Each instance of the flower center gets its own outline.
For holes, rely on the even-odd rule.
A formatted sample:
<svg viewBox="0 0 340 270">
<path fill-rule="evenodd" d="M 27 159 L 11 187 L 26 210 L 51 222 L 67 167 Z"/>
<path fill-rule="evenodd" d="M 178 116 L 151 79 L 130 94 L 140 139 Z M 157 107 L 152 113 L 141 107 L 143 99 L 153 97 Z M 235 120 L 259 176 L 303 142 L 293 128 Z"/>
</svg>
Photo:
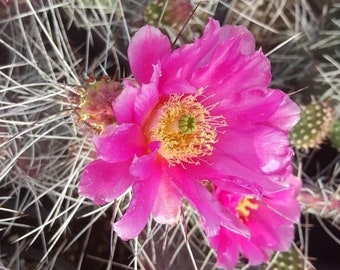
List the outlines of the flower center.
<svg viewBox="0 0 340 270">
<path fill-rule="evenodd" d="M 248 220 L 251 210 L 257 210 L 259 206 L 259 205 L 256 199 L 253 198 L 248 196 L 245 196 L 239 203 L 237 207 L 236 208 L 239 218 L 244 222 L 248 221 Z"/>
<path fill-rule="evenodd" d="M 181 117 L 178 122 L 178 125 L 181 132 L 189 134 L 195 131 L 196 123 L 195 117 L 194 116 L 187 114 L 189 115 L 185 115 L 181 116 Z"/>
<path fill-rule="evenodd" d="M 213 150 L 213 146 L 217 141 L 217 127 L 227 126 L 223 116 L 214 117 L 210 115 L 209 109 L 203 106 L 200 102 L 196 101 L 196 96 L 191 95 L 187 96 L 179 95 L 172 95 L 168 100 L 157 107 L 153 113 L 153 116 L 147 127 L 150 141 L 161 141 L 159 152 L 171 165 L 180 164 L 184 162 L 198 164 L 201 157 L 211 155 Z"/>
</svg>

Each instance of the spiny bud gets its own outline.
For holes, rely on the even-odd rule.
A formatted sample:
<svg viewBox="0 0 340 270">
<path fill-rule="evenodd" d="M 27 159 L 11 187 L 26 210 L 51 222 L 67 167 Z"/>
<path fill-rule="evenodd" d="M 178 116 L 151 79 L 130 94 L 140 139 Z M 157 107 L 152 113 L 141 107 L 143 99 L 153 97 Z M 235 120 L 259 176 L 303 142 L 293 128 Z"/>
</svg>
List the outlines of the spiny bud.
<svg viewBox="0 0 340 270">
<path fill-rule="evenodd" d="M 290 143 L 298 149 L 303 149 L 307 152 L 309 148 L 315 148 L 319 146 L 328 135 L 331 123 L 334 117 L 333 110 L 326 102 L 320 102 L 312 98 L 312 103 L 306 106 L 301 105 L 301 119 L 297 124 L 292 130 L 290 134 Z"/>
<path fill-rule="evenodd" d="M 121 91 L 121 84 L 113 79 L 112 81 L 108 76 L 104 76 L 101 80 L 96 80 L 91 76 L 87 81 L 87 85 L 85 89 L 83 88 L 80 89 L 80 97 L 76 103 L 78 103 L 75 112 L 78 117 L 78 121 L 83 123 L 98 132 L 101 132 L 105 126 L 115 123 L 115 119 L 112 107 L 112 102 L 118 95 Z"/>
<path fill-rule="evenodd" d="M 189 18 L 191 14 L 192 10 L 192 6 L 190 0 L 169 0 L 168 2 L 165 0 L 155 0 L 148 4 L 144 12 L 144 16 L 146 23 L 154 26 L 158 26 L 160 20 L 162 24 L 174 27 L 185 22 L 187 18 Z"/>
<path fill-rule="evenodd" d="M 329 134 L 329 139 L 331 143 L 331 145 L 335 148 L 337 148 L 340 152 L 340 121 L 338 118 L 338 120 L 332 123 Z"/>
<path fill-rule="evenodd" d="M 336 221 L 337 217 L 339 217 L 340 213 L 340 194 L 338 194 L 333 190 L 328 189 L 324 189 L 323 191 L 314 192 L 307 190 L 301 191 L 298 197 L 301 207 L 303 212 L 312 214 L 322 218 Z"/>
</svg>

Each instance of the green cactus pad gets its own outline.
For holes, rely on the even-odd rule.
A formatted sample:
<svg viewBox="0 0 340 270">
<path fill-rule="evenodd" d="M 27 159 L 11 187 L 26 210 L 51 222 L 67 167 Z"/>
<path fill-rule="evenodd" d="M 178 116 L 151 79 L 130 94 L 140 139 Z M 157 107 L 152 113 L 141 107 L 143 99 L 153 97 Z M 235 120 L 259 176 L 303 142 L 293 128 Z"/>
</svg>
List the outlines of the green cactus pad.
<svg viewBox="0 0 340 270">
<path fill-rule="evenodd" d="M 144 18 L 146 23 L 158 27 L 160 24 L 175 27 L 185 22 L 187 18 L 189 18 L 192 11 L 192 8 L 190 0 L 169 0 L 168 2 L 165 0 L 154 0 L 146 6 L 144 13 Z"/>
<path fill-rule="evenodd" d="M 269 269 L 267 265 L 265 269 L 272 270 L 296 270 L 313 269 L 308 261 L 305 269 L 305 260 L 304 258 L 295 246 L 292 246 L 289 251 L 285 252 L 280 252 L 274 256 L 273 255 L 272 261 L 267 264 L 270 265 Z"/>
<path fill-rule="evenodd" d="M 158 26 L 159 21 L 164 9 L 165 3 L 164 1 L 154 0 L 156 1 L 152 1 L 146 8 L 144 14 L 144 18 L 146 22 L 147 23 L 154 26 Z"/>
<path fill-rule="evenodd" d="M 329 134 L 330 125 L 333 119 L 333 109 L 325 102 L 319 102 L 312 98 L 312 103 L 306 106 L 301 106 L 301 119 L 297 124 L 292 130 L 290 134 L 290 141 L 293 146 L 298 149 L 303 149 L 306 151 L 311 148 L 317 148 Z"/>
<path fill-rule="evenodd" d="M 329 134 L 329 139 L 331 143 L 331 145 L 335 148 L 337 148 L 340 152 L 340 120 L 336 120 L 331 126 Z"/>
</svg>

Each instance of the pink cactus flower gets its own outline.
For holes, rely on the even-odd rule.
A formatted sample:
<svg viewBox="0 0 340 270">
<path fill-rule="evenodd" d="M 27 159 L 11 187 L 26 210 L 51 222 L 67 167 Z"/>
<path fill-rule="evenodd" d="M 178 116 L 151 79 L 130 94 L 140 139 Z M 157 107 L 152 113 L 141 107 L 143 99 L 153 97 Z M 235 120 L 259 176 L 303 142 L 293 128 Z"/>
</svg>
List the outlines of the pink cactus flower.
<svg viewBox="0 0 340 270">
<path fill-rule="evenodd" d="M 230 231 L 222 227 L 217 235 L 209 238 L 210 245 L 217 251 L 217 265 L 225 269 L 233 269 L 239 258 L 239 254 L 248 259 L 249 265 L 256 265 L 267 261 L 273 251 L 284 251 L 288 250 L 294 237 L 294 223 L 298 222 L 300 215 L 300 206 L 297 199 L 301 185 L 301 180 L 292 175 L 288 177 L 289 189 L 270 194 L 266 194 L 260 199 L 256 199 L 252 196 L 226 192 L 219 189 L 215 190 L 215 195 L 221 203 L 236 215 L 249 230 L 250 234 L 250 238 L 248 239 L 240 235 Z"/>
<path fill-rule="evenodd" d="M 112 226 L 122 239 L 130 239 L 137 236 L 144 227 L 150 215 L 158 222 L 168 224 L 175 224 L 178 220 L 182 198 L 186 198 L 200 213 L 208 236 L 216 235 L 221 226 L 241 235 L 247 235 L 247 230 L 240 220 L 220 204 L 202 183 L 207 179 L 220 188 L 226 190 L 247 192 L 259 196 L 264 192 L 272 192 L 283 189 L 285 185 L 284 179 L 291 171 L 290 166 L 292 154 L 288 139 L 288 132 L 299 119 L 299 109 L 283 91 L 267 88 L 271 80 L 270 63 L 260 50 L 256 51 L 253 35 L 242 26 L 220 26 L 217 21 L 211 19 L 208 24 L 202 37 L 197 39 L 191 44 L 184 45 L 172 51 L 170 40 L 157 29 L 150 26 L 142 27 L 134 36 L 128 49 L 128 56 L 134 80 L 125 78 L 123 91 L 112 104 L 117 124 L 106 127 L 101 134 L 93 139 L 99 159 L 90 163 L 84 170 L 79 185 L 79 193 L 98 204 L 102 204 L 115 200 L 131 186 L 133 195 L 129 208 L 121 219 Z"/>
</svg>

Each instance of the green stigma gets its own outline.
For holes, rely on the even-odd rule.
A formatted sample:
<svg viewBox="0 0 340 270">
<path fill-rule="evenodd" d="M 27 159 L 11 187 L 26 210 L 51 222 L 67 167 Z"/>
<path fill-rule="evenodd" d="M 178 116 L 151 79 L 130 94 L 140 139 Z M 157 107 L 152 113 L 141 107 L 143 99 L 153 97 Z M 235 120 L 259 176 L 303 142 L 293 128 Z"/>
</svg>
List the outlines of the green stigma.
<svg viewBox="0 0 340 270">
<path fill-rule="evenodd" d="M 195 131 L 196 129 L 196 123 L 195 119 L 192 115 L 186 114 L 182 116 L 181 116 L 178 122 L 178 126 L 182 133 L 189 134 Z"/>
</svg>

